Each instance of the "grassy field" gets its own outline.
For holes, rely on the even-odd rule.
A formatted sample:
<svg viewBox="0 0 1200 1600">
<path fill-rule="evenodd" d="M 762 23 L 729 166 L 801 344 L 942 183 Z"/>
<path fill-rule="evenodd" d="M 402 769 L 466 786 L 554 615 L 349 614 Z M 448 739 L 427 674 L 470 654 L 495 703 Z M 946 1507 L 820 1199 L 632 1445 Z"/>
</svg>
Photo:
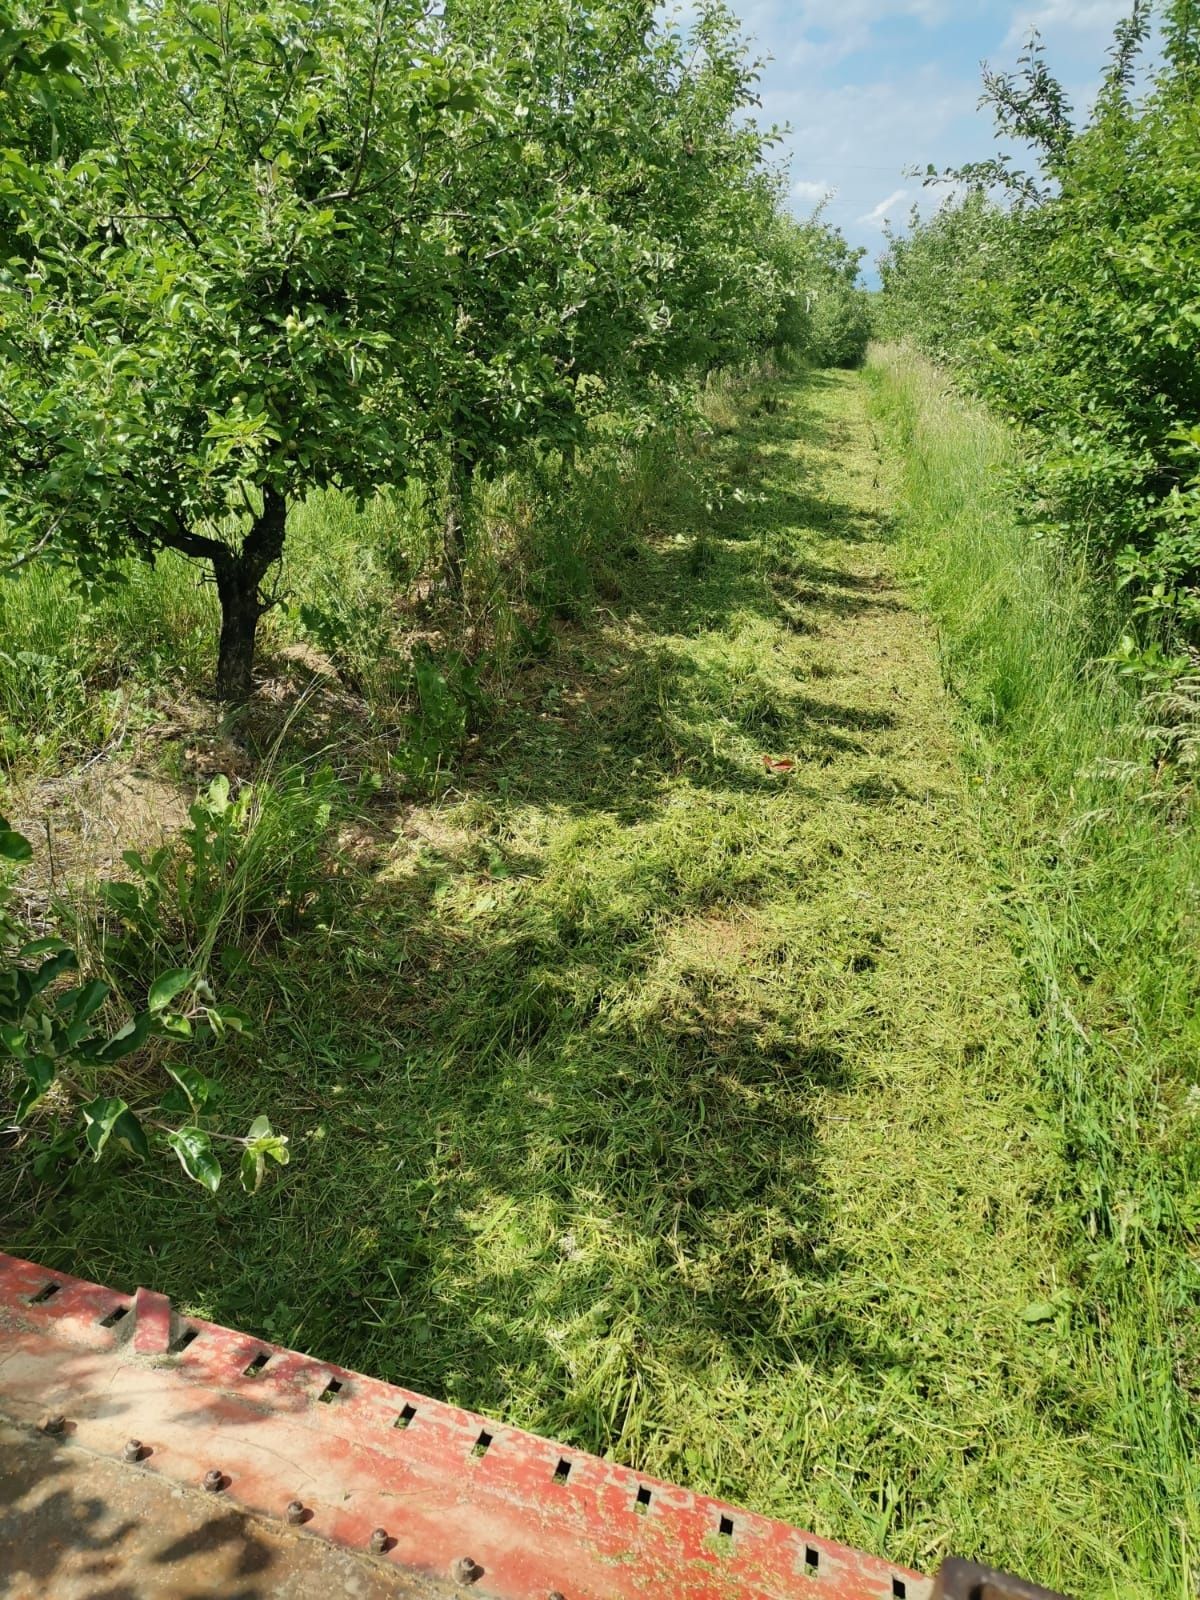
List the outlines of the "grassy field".
<svg viewBox="0 0 1200 1600">
<path fill-rule="evenodd" d="M 360 520 L 313 508 L 292 561 L 310 621 L 294 637 L 277 621 L 269 685 L 249 715 L 229 723 L 188 694 L 113 669 L 111 654 L 160 637 L 167 674 L 206 662 L 209 596 L 166 562 L 70 630 L 33 589 L 9 604 L 42 673 L 75 672 L 75 722 L 11 693 L 7 803 L 20 819 L 53 806 L 58 877 L 28 880 L 30 908 L 65 892 L 84 931 L 94 914 L 80 876 L 119 864 L 118 830 L 170 822 L 214 771 L 255 783 L 237 881 L 201 902 L 191 925 L 150 928 L 168 955 L 203 946 L 223 995 L 260 1021 L 214 1063 L 235 1118 L 266 1108 L 292 1138 L 293 1164 L 262 1196 L 209 1199 L 159 1167 L 37 1183 L 18 1161 L 3 1180 L 9 1249 L 122 1286 L 150 1282 L 194 1311 L 506 1419 L 921 1567 L 952 1547 L 1087 1597 L 1190 1597 L 1197 1503 L 1177 1379 L 1199 1383 L 1200 1353 L 1186 1323 L 1189 1069 L 1194 1053 L 1194 847 L 1176 822 L 1186 794 L 1159 808 L 1084 765 L 1138 759 L 1110 670 L 1084 671 L 1094 621 L 1076 590 L 1032 563 L 1002 490 L 1006 443 L 983 419 L 946 403 L 929 375 L 882 356 L 868 375 L 820 374 L 712 397 L 712 437 L 681 467 L 649 459 L 595 482 L 573 511 L 607 564 L 591 600 L 573 591 L 565 557 L 544 573 L 553 624 L 483 682 L 459 756 L 420 761 L 456 700 L 431 686 L 405 719 L 394 639 L 426 622 L 379 599 L 398 574 L 384 510 Z M 495 539 L 474 560 L 478 616 L 504 584 L 503 546 L 538 514 L 507 490 L 490 507 Z M 335 616 L 318 563 L 356 574 L 357 590 Z M 340 649 L 365 681 L 324 668 Z"/>
<path fill-rule="evenodd" d="M 1200 1170 L 1196 908 L 1200 882 L 1195 785 L 1196 685 L 1153 694 L 1121 671 L 1122 613 L 1111 592 L 1087 577 L 1091 554 L 1080 550 L 1078 564 L 1031 541 L 1013 511 L 1009 482 L 1017 461 L 1012 437 L 955 396 L 933 368 L 906 351 L 883 349 L 867 368 L 871 413 L 898 451 L 904 564 L 936 621 L 945 682 L 959 701 L 969 770 L 1031 1011 L 1038 1022 L 1037 1074 L 1052 1109 L 1053 1141 L 1062 1154 L 1061 1185 L 1052 1195 L 1072 1297 L 1071 1361 L 1089 1401 L 1086 1419 L 1109 1437 L 1118 1462 L 1127 1572 L 1111 1581 L 1121 1595 L 1141 1572 L 1150 1594 L 1190 1596 L 1200 1575 L 1200 1447 L 1195 1416 L 1200 1387 Z"/>
</svg>

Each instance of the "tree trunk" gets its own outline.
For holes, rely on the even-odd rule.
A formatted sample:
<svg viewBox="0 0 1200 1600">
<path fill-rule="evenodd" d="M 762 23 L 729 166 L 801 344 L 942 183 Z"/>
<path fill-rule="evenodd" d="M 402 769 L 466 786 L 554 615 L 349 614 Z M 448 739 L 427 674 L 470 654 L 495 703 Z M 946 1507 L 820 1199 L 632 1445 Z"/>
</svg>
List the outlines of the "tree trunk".
<svg viewBox="0 0 1200 1600">
<path fill-rule="evenodd" d="M 244 701 L 252 693 L 252 674 L 260 609 L 257 580 L 249 576 L 240 557 L 234 556 L 228 562 L 216 561 L 216 580 L 221 609 L 221 619 L 216 680 L 217 698 L 229 701 Z"/>
<path fill-rule="evenodd" d="M 470 468 L 465 454 L 457 447 L 452 447 L 449 467 L 445 516 L 443 528 L 443 574 L 447 589 L 455 605 L 461 606 L 464 592 L 463 576 L 466 542 L 466 528 L 465 524 L 470 488 Z"/>
<path fill-rule="evenodd" d="M 254 659 L 258 621 L 266 608 L 260 599 L 260 585 L 270 566 L 282 556 L 286 527 L 286 500 L 275 488 L 263 490 L 263 507 L 239 550 L 228 550 L 212 557 L 221 611 L 221 621 L 216 682 L 217 697 L 231 701 L 245 701 L 252 693 Z"/>
</svg>

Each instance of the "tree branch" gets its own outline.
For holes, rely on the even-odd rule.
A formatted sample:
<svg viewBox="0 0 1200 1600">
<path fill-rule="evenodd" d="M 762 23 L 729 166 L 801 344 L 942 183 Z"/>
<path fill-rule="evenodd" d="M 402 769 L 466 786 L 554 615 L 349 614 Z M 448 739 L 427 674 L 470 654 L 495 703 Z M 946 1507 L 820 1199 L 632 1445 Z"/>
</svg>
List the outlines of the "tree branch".
<svg viewBox="0 0 1200 1600">
<path fill-rule="evenodd" d="M 362 136 L 356 166 L 349 185 L 346 198 L 354 198 L 364 169 L 372 127 L 372 119 L 377 85 L 379 61 L 382 49 L 384 29 L 390 7 L 389 0 L 382 0 L 377 13 L 378 19 L 370 70 Z"/>
<path fill-rule="evenodd" d="M 192 558 L 216 562 L 228 558 L 231 553 L 229 546 L 220 541 L 176 525 L 172 527 L 157 526 L 150 536 L 157 544 L 174 549 Z"/>
</svg>

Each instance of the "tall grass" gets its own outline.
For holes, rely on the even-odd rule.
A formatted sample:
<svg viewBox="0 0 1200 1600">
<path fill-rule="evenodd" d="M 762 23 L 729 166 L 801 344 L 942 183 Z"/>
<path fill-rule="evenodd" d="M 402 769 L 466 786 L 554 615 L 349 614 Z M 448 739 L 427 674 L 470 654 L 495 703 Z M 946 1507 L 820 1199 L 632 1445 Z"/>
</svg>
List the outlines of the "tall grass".
<svg viewBox="0 0 1200 1600">
<path fill-rule="evenodd" d="M 1191 783 L 1157 761 L 1134 690 L 1112 658 L 1122 627 L 1115 595 L 1084 579 L 1084 563 L 1032 540 L 1020 521 L 1009 485 L 1019 446 L 1000 426 L 953 393 L 937 371 L 904 349 L 875 349 L 868 371 L 873 417 L 889 442 L 896 471 L 907 562 L 937 623 L 945 679 L 960 700 L 981 815 L 1006 886 L 1007 909 L 1041 1036 L 1038 1064 L 1058 1117 L 1051 1131 L 1062 1152 L 1063 1189 L 1045 1199 L 1060 1217 L 1073 1297 L 1071 1363 L 1086 1364 L 1095 1402 L 1091 1425 L 1112 1436 L 1121 1466 L 1115 1488 L 1144 1574 L 1164 1596 L 1193 1596 L 1200 1565 L 1200 1441 L 1195 1414 L 1200 1392 L 1197 1229 L 1200 1219 L 1198 895 L 1200 891 L 1200 840 Z"/>
<path fill-rule="evenodd" d="M 0 577 L 0 770 L 17 766 L 36 769 L 52 767 L 60 755 L 91 751 L 121 732 L 130 679 L 149 682 L 171 669 L 188 678 L 212 673 L 217 623 L 215 592 L 202 582 L 196 566 L 167 551 L 152 566 L 134 561 L 124 565 L 117 585 L 90 597 L 73 585 L 66 570 L 39 565 Z"/>
</svg>

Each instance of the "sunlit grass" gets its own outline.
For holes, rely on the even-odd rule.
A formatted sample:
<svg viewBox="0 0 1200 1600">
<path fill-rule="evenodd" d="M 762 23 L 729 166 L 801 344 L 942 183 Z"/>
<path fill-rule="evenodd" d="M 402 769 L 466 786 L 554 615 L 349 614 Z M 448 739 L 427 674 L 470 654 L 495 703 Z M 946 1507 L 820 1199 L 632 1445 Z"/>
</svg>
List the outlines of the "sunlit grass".
<svg viewBox="0 0 1200 1600">
<path fill-rule="evenodd" d="M 1134 690 L 1109 659 L 1120 637 L 1121 615 L 1112 592 L 1085 577 L 1088 564 L 1033 541 L 1018 521 L 1008 486 L 1017 451 L 1010 436 L 951 391 L 940 374 L 907 351 L 877 350 L 869 372 L 873 412 L 899 452 L 905 555 L 937 619 L 944 671 L 961 701 L 981 816 L 1007 884 L 1006 907 L 1042 1040 L 1036 1063 L 1064 1161 L 1061 1186 L 1048 1199 L 1062 1220 L 1066 1281 L 1072 1297 L 1073 1359 L 1121 1466 L 1117 1475 L 1133 1567 L 1162 1595 L 1190 1594 L 1200 1547 L 1200 1484 L 1195 1404 L 1200 1388 L 1200 1337 L 1195 1314 L 1200 1275 L 1195 1248 L 1200 1151 L 1194 1088 L 1198 1044 L 1195 904 L 1200 880 L 1200 849 L 1190 777 L 1157 768 Z"/>
</svg>

